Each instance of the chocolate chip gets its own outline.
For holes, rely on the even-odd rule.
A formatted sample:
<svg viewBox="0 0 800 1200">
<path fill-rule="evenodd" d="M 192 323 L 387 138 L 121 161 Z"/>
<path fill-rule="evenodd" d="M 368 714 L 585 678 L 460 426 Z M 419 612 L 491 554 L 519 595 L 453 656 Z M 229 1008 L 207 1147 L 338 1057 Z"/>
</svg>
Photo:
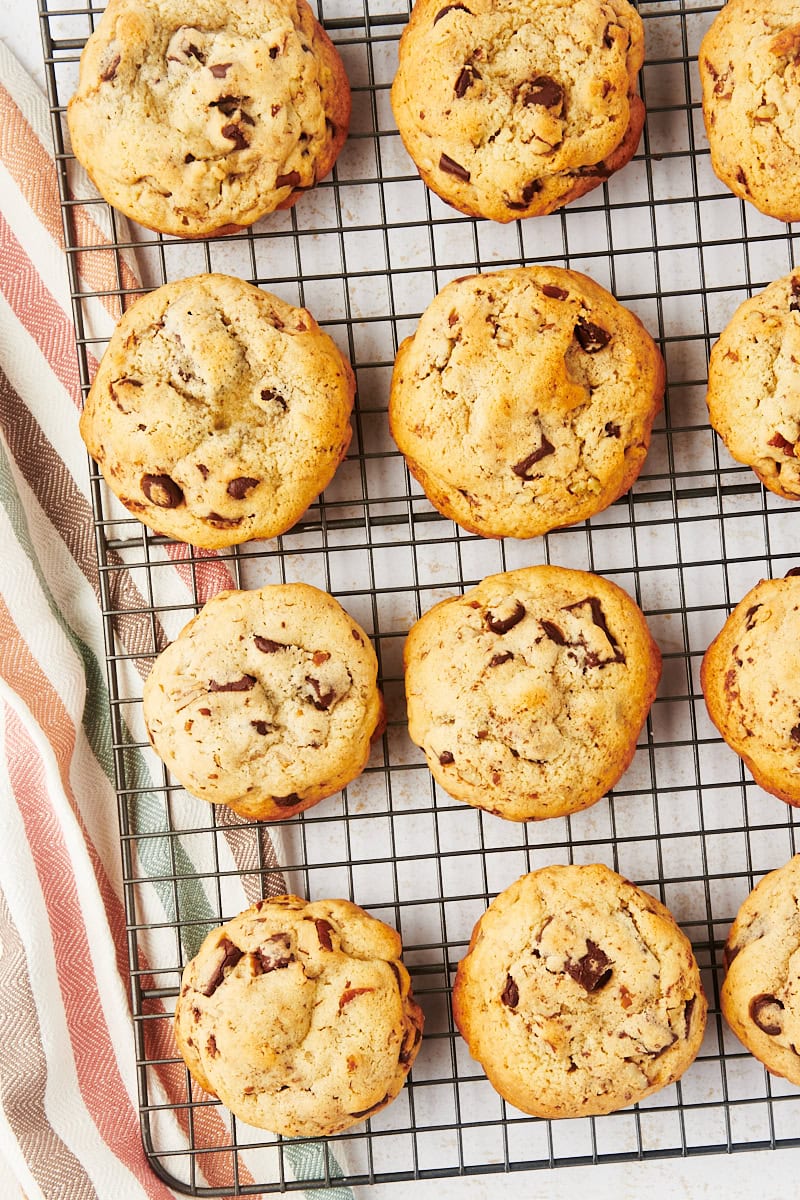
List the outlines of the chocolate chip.
<svg viewBox="0 0 800 1200">
<path fill-rule="evenodd" d="M 468 89 L 472 86 L 475 80 L 481 78 L 479 71 L 470 64 L 466 64 L 459 74 L 454 87 L 455 94 L 457 98 L 463 98 Z"/>
<path fill-rule="evenodd" d="M 800 743 L 800 724 L 793 726 L 790 732 L 790 736 L 792 740 L 796 743 Z"/>
<path fill-rule="evenodd" d="M 323 691 L 319 680 L 312 677 L 306 676 L 304 681 L 312 687 L 314 694 L 311 698 L 314 707 L 320 711 L 326 711 L 329 709 L 336 698 L 336 693 L 334 689 Z"/>
<path fill-rule="evenodd" d="M 565 971 L 582 987 L 589 993 L 599 990 L 607 983 L 612 974 L 611 961 L 604 951 L 591 940 L 586 938 L 587 952 L 578 961 L 566 960 L 565 965 Z"/>
<path fill-rule="evenodd" d="M 516 90 L 515 99 L 521 97 L 524 106 L 538 105 L 548 108 L 560 108 L 563 103 L 564 97 L 563 87 L 554 80 L 546 76 L 540 76 L 519 86 Z"/>
<path fill-rule="evenodd" d="M 193 57 L 201 64 L 205 64 L 205 54 L 196 46 L 190 43 L 185 52 L 188 57 Z"/>
<path fill-rule="evenodd" d="M 371 987 L 362 987 L 354 988 L 350 987 L 345 990 L 340 997 L 338 1007 L 340 1011 L 355 998 L 360 995 L 374 992 L 375 989 Z"/>
<path fill-rule="evenodd" d="M 589 322 L 580 317 L 574 331 L 574 336 L 583 350 L 587 353 L 595 353 L 607 346 L 611 339 L 611 334 L 595 324 Z"/>
<path fill-rule="evenodd" d="M 514 979 L 508 973 L 504 988 L 501 994 L 501 1002 L 508 1007 L 512 1008 L 516 1008 L 519 1002 L 519 992 L 518 987 Z"/>
<path fill-rule="evenodd" d="M 610 421 L 605 424 L 604 430 L 607 436 L 616 438 L 620 437 L 621 430 L 619 425 Z"/>
<path fill-rule="evenodd" d="M 188 165 L 196 161 L 196 159 L 194 155 L 190 153 L 186 153 L 184 160 L 184 163 Z"/>
<path fill-rule="evenodd" d="M 225 77 L 232 64 L 230 61 L 226 63 L 215 64 L 210 67 L 211 74 L 218 79 Z"/>
<path fill-rule="evenodd" d="M 799 312 L 800 310 L 800 278 L 793 277 L 791 280 L 791 286 L 792 298 L 789 305 L 790 311 Z"/>
<path fill-rule="evenodd" d="M 451 751 L 444 751 L 438 755 L 441 766 L 454 764 L 454 757 Z"/>
<path fill-rule="evenodd" d="M 749 1014 L 751 1019 L 757 1027 L 770 1036 L 778 1036 L 782 1031 L 782 1025 L 779 1021 L 778 1013 L 784 1010 L 784 1003 L 772 994 L 761 993 L 752 998 L 749 1005 Z"/>
<path fill-rule="evenodd" d="M 796 567 L 791 569 L 786 573 L 784 577 L 787 578 L 800 575 L 800 567 Z"/>
<path fill-rule="evenodd" d="M 285 412 L 288 407 L 287 403 L 283 396 L 277 390 L 270 388 L 265 388 L 261 390 L 261 398 L 264 403 L 270 403 L 274 402 L 280 405 Z"/>
<path fill-rule="evenodd" d="M 262 736 L 266 736 L 272 727 L 265 720 L 252 720 L 250 723 L 252 727 L 256 729 L 257 733 Z"/>
<path fill-rule="evenodd" d="M 489 610 L 486 615 L 486 623 L 489 630 L 497 634 L 502 635 L 506 633 L 524 618 L 526 611 L 524 606 L 521 602 L 517 600 L 511 613 L 508 617 L 502 618 L 497 617 Z"/>
<path fill-rule="evenodd" d="M 688 1040 L 691 1028 L 691 1020 L 697 997 L 693 996 L 685 1002 L 684 1013 L 685 1031 L 684 1035 Z"/>
<path fill-rule="evenodd" d="M 237 151 L 241 150 L 249 146 L 249 141 L 245 136 L 240 126 L 234 123 L 224 125 L 221 131 L 223 137 L 232 141 L 235 143 L 234 149 Z"/>
<path fill-rule="evenodd" d="M 289 935 L 283 931 L 272 936 L 253 953 L 253 965 L 255 974 L 265 974 L 273 971 L 287 968 L 295 960 L 291 950 L 291 941 Z"/>
<path fill-rule="evenodd" d="M 767 442 L 768 445 L 779 449 L 788 456 L 793 457 L 795 452 L 795 447 L 793 443 L 785 438 L 781 433 L 776 431 L 772 437 Z"/>
<path fill-rule="evenodd" d="M 561 629 L 554 623 L 548 620 L 540 619 L 540 624 L 547 638 L 559 646 L 564 646 L 569 644 Z"/>
<path fill-rule="evenodd" d="M 471 177 L 470 172 L 460 164 L 442 152 L 439 162 L 439 169 L 444 172 L 450 174 L 464 182 L 469 182 Z"/>
<path fill-rule="evenodd" d="M 210 1034 L 207 1040 L 207 1047 L 206 1045 L 207 1053 L 212 1057 L 217 1057 L 219 1053 L 215 1036 L 214 1034 Z"/>
<path fill-rule="evenodd" d="M 456 3 L 445 6 L 438 12 L 433 21 L 433 26 L 449 12 L 454 11 L 463 11 L 471 15 L 473 15 L 471 11 L 463 4 Z"/>
<path fill-rule="evenodd" d="M 147 499 L 154 505 L 167 509 L 178 508 L 184 501 L 184 495 L 181 489 L 170 476 L 145 474 L 142 478 L 141 485 L 142 491 Z"/>
<path fill-rule="evenodd" d="M 737 170 L 736 179 L 746 190 L 750 190 L 749 189 L 748 181 L 743 168 L 740 166 Z"/>
<path fill-rule="evenodd" d="M 277 56 L 279 52 L 279 47 L 274 46 L 269 49 L 269 55 L 270 59 L 274 60 Z"/>
<path fill-rule="evenodd" d="M 561 300 L 567 299 L 569 294 L 567 290 L 561 288 L 555 285 L 549 284 L 544 284 L 540 286 L 543 294 L 550 298 Z"/>
<path fill-rule="evenodd" d="M 277 176 L 275 183 L 276 188 L 289 187 L 297 187 L 301 181 L 300 173 L 294 170 L 291 172 Z"/>
<path fill-rule="evenodd" d="M 609 22 L 604 31 L 603 38 L 603 43 L 606 48 L 612 48 L 614 45 L 614 40 L 610 32 L 611 26 Z"/>
<path fill-rule="evenodd" d="M 272 800 L 275 805 L 279 807 L 288 808 L 296 806 L 296 805 L 301 802 L 298 793 L 293 793 L 283 796 L 273 796 Z"/>
<path fill-rule="evenodd" d="M 197 468 L 200 473 L 204 481 L 208 478 L 209 472 L 208 468 L 203 464 L 196 464 Z"/>
<path fill-rule="evenodd" d="M 218 108 L 224 115 L 229 117 L 234 115 L 241 107 L 243 103 L 243 98 L 232 95 L 224 95 L 209 104 L 211 108 Z"/>
<path fill-rule="evenodd" d="M 207 514 L 206 520 L 213 526 L 220 529 L 229 529 L 234 528 L 240 525 L 242 521 L 243 517 L 226 517 L 213 511 Z"/>
<path fill-rule="evenodd" d="M 254 635 L 254 642 L 257 649 L 264 653 L 271 654 L 286 649 L 285 645 L 259 635 Z"/>
<path fill-rule="evenodd" d="M 315 919 L 315 925 L 320 945 L 325 950 L 330 951 L 333 949 L 331 937 L 331 933 L 334 927 L 327 921 L 323 919 Z"/>
<path fill-rule="evenodd" d="M 235 967 L 243 955 L 243 951 L 233 944 L 228 937 L 223 937 L 216 949 L 216 960 L 212 974 L 203 986 L 198 987 L 199 992 L 207 997 L 211 996 L 225 979 L 225 973 L 226 969 Z"/>
<path fill-rule="evenodd" d="M 255 677 L 251 675 L 245 674 L 238 680 L 228 682 L 220 683 L 212 679 L 209 681 L 208 692 L 246 692 L 252 690 L 257 681 Z"/>
<path fill-rule="evenodd" d="M 116 75 L 118 67 L 121 61 L 121 57 L 118 53 L 101 74 L 100 77 L 101 81 L 107 82 L 113 80 Z"/>
<path fill-rule="evenodd" d="M 531 467 L 541 460 L 555 452 L 555 448 L 549 441 L 546 436 L 542 435 L 542 439 L 540 447 L 525 458 L 512 467 L 512 472 L 525 481 L 529 481 L 536 476 L 528 474 Z"/>
<path fill-rule="evenodd" d="M 381 1101 L 367 1109 L 350 1113 L 350 1116 L 358 1118 L 365 1118 L 379 1110 L 389 1099 L 389 1094 L 387 1093 Z M 454 7 L 461 7 L 459 6 L 451 6 Z"/>
<path fill-rule="evenodd" d="M 513 652 L 508 651 L 503 653 L 497 654 L 492 657 L 489 663 L 489 667 L 497 667 L 514 658 Z"/>
<path fill-rule="evenodd" d="M 593 622 L 605 635 L 614 652 L 614 662 L 626 662 L 625 656 L 615 638 L 609 629 L 600 600 L 596 597 L 587 597 L 586 599 L 564 607 L 564 611 L 572 611 L 587 604 L 590 608 Z"/>
<path fill-rule="evenodd" d="M 248 477 L 238 477 L 231 480 L 227 486 L 227 493 L 233 498 L 237 500 L 243 500 L 249 492 L 260 483 L 259 479 Z"/>
</svg>

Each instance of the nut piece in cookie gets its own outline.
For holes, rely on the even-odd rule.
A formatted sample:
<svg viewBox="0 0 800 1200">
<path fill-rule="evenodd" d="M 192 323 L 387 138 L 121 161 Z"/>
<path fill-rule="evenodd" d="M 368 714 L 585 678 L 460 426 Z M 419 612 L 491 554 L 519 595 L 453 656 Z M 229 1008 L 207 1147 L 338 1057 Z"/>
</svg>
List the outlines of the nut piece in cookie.
<svg viewBox="0 0 800 1200">
<path fill-rule="evenodd" d="M 709 365 L 707 400 L 711 423 L 734 459 L 751 467 L 765 486 L 784 499 L 800 500 L 800 320 L 800 270 L 795 270 L 739 305 L 712 349 Z"/>
<path fill-rule="evenodd" d="M 79 84 L 66 112 L 73 150 L 106 200 L 145 227 L 182 237 L 206 236 L 249 225 L 275 209 L 287 207 L 330 171 L 347 135 L 351 108 L 350 89 L 340 56 L 304 0 L 199 0 L 110 0 L 81 57 Z"/>
<path fill-rule="evenodd" d="M 701 42 L 698 61 L 702 92 L 702 107 L 713 169 L 734 194 L 752 203 L 763 213 L 785 222 L 800 220 L 800 15 L 793 0 L 729 0 L 714 20 Z"/>
<path fill-rule="evenodd" d="M 453 994 L 454 1018 L 473 1058 L 477 1060 L 500 1095 L 523 1112 L 551 1119 L 606 1114 L 638 1101 L 678 1079 L 696 1057 L 704 1034 L 707 1006 L 691 945 L 663 904 L 601 864 L 546 867 L 524 876 L 496 897 L 475 927 L 466 957 L 459 964 Z"/>
<path fill-rule="evenodd" d="M 439 602 L 410 629 L 404 653 L 410 738 L 421 746 L 437 782 L 452 796 L 508 819 L 523 821 L 566 815 L 594 804 L 617 782 L 630 763 L 660 677 L 661 657 L 640 609 L 620 587 L 591 573 L 550 566 L 535 566 L 489 577 L 465 595 Z"/>
<path fill-rule="evenodd" d="M 427 186 L 460 212 L 501 222 L 550 213 L 596 187 L 630 160 L 637 148 L 644 121 L 644 107 L 636 91 L 636 79 L 644 57 L 644 29 L 637 10 L 625 0 L 478 0 L 446 5 L 440 0 L 417 0 L 400 42 L 399 67 L 391 91 L 392 107 L 403 142 Z"/>
<path fill-rule="evenodd" d="M 238 278 L 211 273 L 167 284 L 138 299 L 122 318 L 101 361 L 80 420 L 81 435 L 113 492 L 143 523 L 159 533 L 209 550 L 254 539 L 274 537 L 290 528 L 330 482 L 349 445 L 355 380 L 349 363 L 307 310 L 294 307 Z"/>
<path fill-rule="evenodd" d="M 584 520 L 607 507 L 632 486 L 645 462 L 653 421 L 662 403 L 665 376 L 662 357 L 644 326 L 606 290 L 581 273 L 535 265 L 472 276 L 448 283 L 423 313 L 416 333 L 401 344 L 393 371 L 389 409 L 390 429 L 412 472 L 437 510 L 467 529 L 485 536 L 526 538 Z"/>
<path fill-rule="evenodd" d="M 151 744 L 178 781 L 192 794 L 213 803 L 224 803 L 244 817 L 271 820 L 290 817 L 342 789 L 364 770 L 372 741 L 384 730 L 384 705 L 377 684 L 377 659 L 368 636 L 329 594 L 301 583 L 266 586 L 258 590 L 222 592 L 211 600 L 157 659 L 144 687 L 143 713 Z"/>
<path fill-rule="evenodd" d="M 396 931 L 344 899 L 307 902 L 293 895 L 260 901 L 207 936 L 195 958 L 185 968 L 175 1014 L 175 1034 L 179 1050 L 196 1082 L 247 1124 L 289 1137 L 333 1135 L 372 1116 L 397 1096 L 420 1048 L 424 1017 L 413 997 L 409 975 L 401 959 L 401 939 Z"/>
<path fill-rule="evenodd" d="M 791 805 L 800 805 L 800 653 L 797 640 L 800 633 L 800 577 L 791 572 L 785 579 L 761 580 L 737 605 L 704 655 L 701 670 L 701 682 L 709 715 L 726 742 L 742 759 L 758 785 Z"/>
<path fill-rule="evenodd" d="M 721 991 L 722 1012 L 731 1028 L 744 1045 L 772 1073 L 800 1086 L 800 856 L 795 856 L 784 866 L 767 874 L 743 902 L 729 933 L 724 953 L 726 976 Z"/>
</svg>

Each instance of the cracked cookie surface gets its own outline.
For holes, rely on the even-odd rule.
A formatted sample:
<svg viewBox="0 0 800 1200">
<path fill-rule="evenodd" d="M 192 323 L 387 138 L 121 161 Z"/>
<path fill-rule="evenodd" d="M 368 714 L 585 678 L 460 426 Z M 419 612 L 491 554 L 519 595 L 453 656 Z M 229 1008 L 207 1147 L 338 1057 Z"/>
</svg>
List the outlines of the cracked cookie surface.
<svg viewBox="0 0 800 1200">
<path fill-rule="evenodd" d="M 704 117 L 714 171 L 734 194 L 749 201 L 766 214 L 786 222 L 800 219 L 800 20 L 796 4 L 789 0 L 729 0 L 704 36 L 698 57 Z"/>
<path fill-rule="evenodd" d="M 532 1115 L 555 1118 L 606 1114 L 640 1100 L 677 1079 L 694 1060 L 703 1038 L 707 1006 L 691 945 L 663 904 L 601 864 L 545 867 L 522 877 L 496 898 L 475 926 L 467 955 L 459 965 L 452 998 L 455 1020 L 472 1056 L 482 1065 L 492 1085 L 510 1104 Z"/>
<path fill-rule="evenodd" d="M 129 510 L 154 531 L 205 548 L 220 548 L 252 539 L 274 537 L 292 526 L 330 481 L 351 439 L 350 414 L 356 389 L 352 370 L 330 337 L 322 331 L 309 313 L 234 277 L 203 275 L 164 285 L 136 301 L 120 322 L 101 361 L 81 418 L 81 434 L 113 492 Z"/>
<path fill-rule="evenodd" d="M 222 592 L 211 600 L 157 659 L 144 687 L 144 716 L 152 746 L 182 785 L 195 796 L 226 805 L 247 818 L 273 820 L 291 816 L 340 790 L 363 770 L 369 755 L 371 740 L 383 730 L 384 704 L 376 684 L 377 660 L 369 638 L 333 597 L 307 584 L 271 584 L 257 590 Z"/>
<path fill-rule="evenodd" d="M 701 670 L 701 681 L 709 716 L 727 743 L 743 760 L 758 785 L 791 805 L 800 805 L 800 653 L 798 649 L 798 630 L 800 626 L 800 578 L 791 574 L 785 579 L 761 580 L 734 609 L 704 655 Z"/>
<path fill-rule="evenodd" d="M 558 567 L 535 566 L 489 577 L 463 596 L 442 601 L 422 617 L 409 632 L 404 654 L 410 738 L 423 749 L 432 774 L 452 796 L 515 821 L 566 815 L 595 803 L 617 782 L 630 763 L 660 677 L 661 656 L 639 608 L 621 588 L 599 576 Z"/>
<path fill-rule="evenodd" d="M 636 92 L 636 78 L 644 57 L 644 27 L 637 11 L 625 0 L 479 0 L 445 4 L 439 0 L 417 0 L 400 42 L 399 67 L 392 87 L 391 100 L 401 137 L 424 182 L 444 200 L 466 214 L 502 221 L 548 213 L 591 190 L 629 161 L 636 150 L 644 121 L 644 107 Z"/>
<path fill-rule="evenodd" d="M 402 962 L 399 933 L 346 900 L 321 900 L 308 903 L 292 895 L 261 901 L 209 934 L 184 972 L 174 1021 L 178 1048 L 197 1083 L 248 1124 L 286 1136 L 321 1136 L 337 1133 L 368 1118 L 396 1098 L 419 1050 L 424 1014 L 413 999 L 408 972 Z"/>
<path fill-rule="evenodd" d="M 265 214 L 289 205 L 330 171 L 349 130 L 351 100 L 348 81 L 339 55 L 304 0 L 250 0 L 244 5 L 225 0 L 111 0 L 82 55 L 78 90 L 70 102 L 67 115 L 73 150 L 107 201 L 146 227 L 188 238 L 227 231 L 226 226 L 248 226 Z"/>
<path fill-rule="evenodd" d="M 721 991 L 722 1012 L 731 1028 L 747 1049 L 773 1073 L 800 1085 L 800 856 L 795 856 L 784 866 L 767 874 L 744 901 L 730 930 L 724 953 L 726 976 Z"/>
<path fill-rule="evenodd" d="M 751 467 L 767 488 L 786 499 L 800 499 L 800 312 L 800 270 L 781 278 L 739 306 L 712 349 L 709 365 L 707 401 L 711 423 L 735 459 Z"/>
<path fill-rule="evenodd" d="M 424 311 L 416 333 L 401 344 L 393 371 L 389 412 L 391 431 L 411 470 L 436 508 L 465 528 L 485 536 L 530 537 L 583 520 L 608 506 L 632 485 L 643 465 L 664 387 L 664 364 L 658 349 L 640 321 L 601 286 L 582 274 L 553 267 L 533 266 L 468 277 L 448 284 Z"/>
</svg>

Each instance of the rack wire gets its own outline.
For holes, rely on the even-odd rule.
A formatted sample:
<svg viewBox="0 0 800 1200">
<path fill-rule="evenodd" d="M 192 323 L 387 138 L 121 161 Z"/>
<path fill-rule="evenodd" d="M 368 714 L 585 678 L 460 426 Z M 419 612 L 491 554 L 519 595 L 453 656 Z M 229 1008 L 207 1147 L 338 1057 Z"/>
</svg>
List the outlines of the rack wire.
<svg viewBox="0 0 800 1200">
<path fill-rule="evenodd" d="M 152 1166 L 169 1183 L 194 1195 L 231 1195 L 796 1145 L 800 1100 L 793 1088 L 767 1075 L 726 1030 L 719 1011 L 721 946 L 740 902 L 763 873 L 784 863 L 796 849 L 796 811 L 758 789 L 707 719 L 699 684 L 699 660 L 733 606 L 760 577 L 783 574 L 797 562 L 797 514 L 728 457 L 708 426 L 704 399 L 708 349 L 739 302 L 794 266 L 796 234 L 730 195 L 711 172 L 699 104 L 696 47 L 720 5 L 668 0 L 639 0 L 648 48 L 640 85 L 649 116 L 635 160 L 601 187 L 557 215 L 500 226 L 459 216 L 426 190 L 400 144 L 387 98 L 408 6 L 392 0 L 320 0 L 319 17 L 339 47 L 353 86 L 353 128 L 333 175 L 291 209 L 229 238 L 183 243 L 129 226 L 109 212 L 117 282 L 104 296 L 124 304 L 140 287 L 126 282 L 125 263 L 134 254 L 144 289 L 204 269 L 236 274 L 310 308 L 353 362 L 358 381 L 354 445 L 331 486 L 295 529 L 271 543 L 252 543 L 212 557 L 153 535 L 115 508 L 94 468 L 92 484 L 111 699 L 143 1140 Z M 590 521 L 528 542 L 490 542 L 465 533 L 435 512 L 410 477 L 387 432 L 387 395 L 394 353 L 439 287 L 458 275 L 538 262 L 587 272 L 638 314 L 657 339 L 667 360 L 668 392 L 644 470 L 630 494 Z M 664 677 L 632 765 L 610 796 L 583 813 L 526 826 L 509 823 L 454 801 L 437 788 L 406 732 L 401 663 L 403 635 L 422 611 L 495 571 L 550 561 L 601 573 L 626 587 L 643 609 L 664 654 Z M 500 1101 L 460 1042 L 451 1017 L 448 991 L 474 922 L 494 895 L 528 869 L 565 861 L 602 861 L 651 890 L 669 906 L 693 941 L 710 1001 L 709 1027 L 699 1058 L 680 1081 L 634 1108 L 607 1117 L 552 1123 L 531 1118 Z M 310 897 L 346 896 L 398 927 L 426 1024 L 424 1045 L 401 1097 L 369 1122 L 327 1142 L 287 1141 L 244 1127 L 190 1083 L 168 1031 L 182 967 L 209 926 L 228 918 L 254 898 L 287 887 Z M 140 713 L 142 675 L 165 644 L 230 574 L 237 587 L 302 578 L 331 591 L 375 638 L 389 725 L 364 774 L 344 792 L 278 827 L 243 823 L 188 797 L 149 756 Z M 92 294 L 79 280 L 77 257 L 93 253 L 75 216 L 63 119 L 81 48 L 104 7 L 74 0 L 39 0 L 83 390 L 103 344 L 91 331 Z"/>
</svg>

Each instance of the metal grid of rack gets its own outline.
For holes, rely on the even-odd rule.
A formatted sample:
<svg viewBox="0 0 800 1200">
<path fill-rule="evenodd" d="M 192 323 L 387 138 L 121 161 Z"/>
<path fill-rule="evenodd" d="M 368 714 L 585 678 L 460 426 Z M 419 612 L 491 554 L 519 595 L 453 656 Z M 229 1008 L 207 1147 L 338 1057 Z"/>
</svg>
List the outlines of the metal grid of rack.
<svg viewBox="0 0 800 1200">
<path fill-rule="evenodd" d="M 285 212 L 229 238 L 183 243 L 129 226 L 109 212 L 117 279 L 105 301 L 206 269 L 236 274 L 309 308 L 353 362 L 359 386 L 350 456 L 323 497 L 284 537 L 209 556 L 151 534 L 113 505 L 97 473 L 92 477 L 113 722 L 143 1140 L 154 1169 L 175 1186 L 197 1195 L 257 1194 L 281 1190 L 796 1145 L 800 1100 L 792 1088 L 768 1076 L 725 1029 L 717 1005 L 722 944 L 738 905 L 762 873 L 783 864 L 795 850 L 795 811 L 759 790 L 706 718 L 698 677 L 701 655 L 734 604 L 759 579 L 796 566 L 796 513 L 729 458 L 709 428 L 704 399 L 708 349 L 739 302 L 794 266 L 795 233 L 732 197 L 711 172 L 700 112 L 696 47 L 720 5 L 639 0 L 648 50 L 640 86 L 649 113 L 642 145 L 630 165 L 566 211 L 503 227 L 459 216 L 426 190 L 400 144 L 387 99 L 408 7 L 396 0 L 322 0 L 318 14 L 344 57 L 354 94 L 352 131 L 332 177 Z M 632 492 L 593 520 L 528 542 L 489 542 L 466 533 L 436 514 L 409 475 L 388 433 L 386 410 L 393 355 L 437 290 L 455 276 L 538 261 L 588 272 L 640 316 L 662 348 L 667 364 L 668 392 L 644 470 Z M 571 817 L 518 826 L 454 801 L 436 787 L 405 728 L 401 657 L 405 631 L 433 602 L 473 585 L 490 572 L 547 561 L 597 571 L 626 587 L 643 609 L 665 658 L 662 684 L 632 765 L 610 797 Z M 564 861 L 605 862 L 661 897 L 693 940 L 710 1002 L 709 1028 L 699 1058 L 682 1080 L 636 1107 L 607 1117 L 551 1123 L 528 1117 L 501 1102 L 456 1036 L 448 992 L 474 923 L 492 897 L 528 869 Z M 324 1144 L 281 1140 L 243 1126 L 196 1088 L 177 1057 L 168 1027 L 182 968 L 206 930 L 260 896 L 289 888 L 310 897 L 346 896 L 398 927 L 427 1025 L 423 1048 L 399 1100 L 364 1125 Z M 240 587 L 301 578 L 331 591 L 374 637 L 390 724 L 365 773 L 342 794 L 279 826 L 247 825 L 186 796 L 149 756 L 140 713 L 142 678 L 157 652 L 228 578 Z M 78 259 L 101 251 L 88 245 L 75 209 L 104 203 L 74 197 L 63 120 L 82 46 L 104 7 L 72 0 L 39 0 L 83 388 L 104 345 L 92 332 L 91 305 L 99 298 L 80 282 Z"/>
</svg>

